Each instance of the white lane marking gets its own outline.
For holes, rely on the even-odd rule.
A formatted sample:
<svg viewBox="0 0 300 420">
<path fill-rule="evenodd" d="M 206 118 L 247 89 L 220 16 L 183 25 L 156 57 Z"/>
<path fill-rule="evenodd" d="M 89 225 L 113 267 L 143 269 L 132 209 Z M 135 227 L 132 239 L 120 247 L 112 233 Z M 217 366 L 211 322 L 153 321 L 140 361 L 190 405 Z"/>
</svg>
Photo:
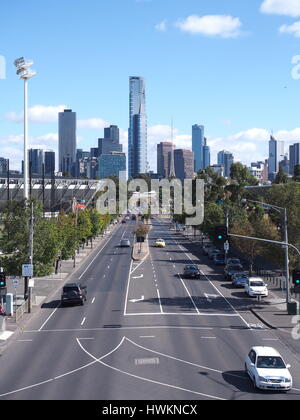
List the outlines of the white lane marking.
<svg viewBox="0 0 300 420">
<path fill-rule="evenodd" d="M 124 313 L 124 317 L 126 314 L 127 310 L 127 306 L 129 290 L 130 283 L 132 271 L 132 266 L 133 262 L 132 260 L 130 265 L 128 277 L 127 288 L 125 298 Z"/>
<path fill-rule="evenodd" d="M 215 339 L 218 337 L 210 336 L 203 336 L 199 338 L 203 339 Z"/>
<path fill-rule="evenodd" d="M 39 330 L 40 332 L 46 324 L 51 318 L 60 306 L 60 302 L 57 307 L 52 312 L 46 320 L 42 325 Z"/>
<path fill-rule="evenodd" d="M 140 279 L 144 277 L 143 273 L 142 275 L 135 277 L 132 278 L 134 279 Z"/>
<path fill-rule="evenodd" d="M 109 271 L 110 267 L 109 264 L 107 268 Z"/>
<path fill-rule="evenodd" d="M 213 299 L 215 299 L 219 297 L 218 295 L 206 294 L 205 292 L 204 294 L 208 302 L 211 303 L 213 302 Z"/>
<path fill-rule="evenodd" d="M 161 314 L 164 314 L 162 305 L 160 295 L 159 289 L 157 287 L 157 292 L 159 303 Z"/>
<path fill-rule="evenodd" d="M 84 317 L 81 323 L 81 326 L 84 325 L 85 321 L 86 321 L 86 317 Z"/>
<path fill-rule="evenodd" d="M 200 313 L 194 301 L 194 300 L 191 295 L 182 278 L 178 272 L 178 275 L 183 285 L 191 300 L 198 314 Z"/>
<path fill-rule="evenodd" d="M 231 318 L 238 317 L 240 316 L 236 314 L 213 313 L 214 314 L 208 313 L 179 313 L 171 313 L 163 312 L 163 315 L 190 316 L 199 316 L 218 317 L 227 317 Z M 126 316 L 141 316 L 158 315 L 162 315 L 162 313 L 160 312 L 152 312 L 154 313 L 148 312 L 150 313 L 127 313 L 123 315 Z"/>
<path fill-rule="evenodd" d="M 144 301 L 145 298 L 143 294 L 140 299 L 131 299 L 130 302 L 135 303 L 141 302 Z"/>
<path fill-rule="evenodd" d="M 112 235 L 105 244 L 99 251 L 94 258 L 89 264 L 80 276 L 79 277 L 79 281 L 87 271 L 98 257 L 103 250 L 111 240 L 113 237 Z"/>
<path fill-rule="evenodd" d="M 207 398 L 219 400 L 224 400 L 224 398 L 213 396 L 206 394 L 200 393 L 196 391 L 191 390 L 180 387 L 174 385 L 168 384 L 162 382 L 156 381 L 136 375 L 130 373 L 114 367 L 103 362 L 103 357 L 100 359 L 98 359 L 90 353 L 83 347 L 79 341 L 78 342 L 78 343 L 83 351 L 87 354 L 96 362 L 98 362 L 103 365 L 113 370 L 131 377 L 144 381 L 156 384 L 167 387 L 167 388 L 171 388 L 190 393 L 206 397 Z M 123 338 L 122 343 L 125 339 L 129 341 L 131 341 L 124 337 Z M 137 346 L 140 347 L 142 346 Z"/>
<path fill-rule="evenodd" d="M 30 339 L 21 339 L 17 340 L 17 342 L 31 342 L 34 340 Z"/>
<path fill-rule="evenodd" d="M 279 341 L 279 339 L 276 339 L 264 338 L 263 341 Z"/>
<path fill-rule="evenodd" d="M 242 316 L 234 307 L 228 300 L 221 292 L 212 282 L 205 273 L 201 270 L 200 271 L 202 274 L 208 281 L 219 294 L 219 295 L 223 297 L 223 298 L 237 315 L 243 321 L 247 327 L 247 328 L 251 329 L 251 328 L 247 322 Z M 177 241 L 173 240 L 191 261 L 195 261 L 185 252 L 184 248 L 179 245 Z"/>
<path fill-rule="evenodd" d="M 95 297 L 93 298 L 91 303 L 93 304 L 94 303 L 96 298 Z"/>
<path fill-rule="evenodd" d="M 96 338 L 92 337 L 89 337 L 85 338 L 79 338 L 79 340 L 93 340 Z"/>
</svg>

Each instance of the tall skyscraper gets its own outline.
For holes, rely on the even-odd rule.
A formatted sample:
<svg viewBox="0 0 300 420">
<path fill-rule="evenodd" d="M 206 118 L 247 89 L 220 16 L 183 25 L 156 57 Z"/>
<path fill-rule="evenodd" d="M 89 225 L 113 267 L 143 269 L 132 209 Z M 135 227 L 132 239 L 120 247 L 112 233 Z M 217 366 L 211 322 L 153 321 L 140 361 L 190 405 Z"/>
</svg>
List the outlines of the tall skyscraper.
<svg viewBox="0 0 300 420">
<path fill-rule="evenodd" d="M 194 153 L 190 150 L 176 149 L 174 152 L 174 158 L 176 174 L 176 177 L 182 181 L 184 181 L 184 179 L 193 179 L 194 177 Z"/>
<path fill-rule="evenodd" d="M 211 164 L 211 157 L 210 148 L 207 144 L 207 140 L 208 139 L 204 138 L 203 155 L 203 170 L 206 170 Z"/>
<path fill-rule="evenodd" d="M 218 153 L 218 165 L 222 165 L 224 169 L 224 177 L 228 178 L 230 177 L 231 167 L 234 162 L 234 157 L 232 153 L 228 151 L 223 150 Z"/>
<path fill-rule="evenodd" d="M 119 130 L 118 126 L 114 125 L 110 125 L 110 127 L 104 128 L 104 138 L 106 139 L 110 139 L 118 143 L 120 139 Z"/>
<path fill-rule="evenodd" d="M 142 173 L 144 174 L 148 172 L 147 152 L 147 118 L 146 111 L 145 88 L 145 82 L 143 78 L 139 77 L 130 77 L 129 83 L 130 87 L 129 110 L 129 120 L 128 143 L 128 174 L 130 178 Z"/>
<path fill-rule="evenodd" d="M 271 135 L 269 143 L 269 180 L 274 180 L 275 177 L 279 170 L 279 163 L 284 160 L 285 156 L 284 149 L 284 143 L 283 141 L 279 141 L 272 135 Z"/>
<path fill-rule="evenodd" d="M 203 151 L 204 143 L 204 126 L 196 124 L 192 126 L 192 149 L 194 153 L 195 159 L 195 172 L 199 173 L 199 171 L 204 169 L 204 158 L 203 154 L 204 150 Z"/>
<path fill-rule="evenodd" d="M 31 174 L 34 175 L 42 175 L 43 166 L 44 158 L 44 153 L 42 149 L 29 149 L 28 152 L 29 168 L 31 168 Z"/>
<path fill-rule="evenodd" d="M 290 146 L 289 150 L 290 152 L 290 174 L 294 176 L 294 172 L 295 166 L 300 164 L 300 143 L 296 143 L 296 144 Z"/>
<path fill-rule="evenodd" d="M 170 159 L 171 159 L 170 155 L 174 147 L 172 142 L 161 142 L 161 143 L 157 145 L 157 171 L 159 178 L 168 178 L 170 174 Z"/>
<path fill-rule="evenodd" d="M 77 142 L 76 133 L 76 113 L 69 109 L 68 109 L 63 112 L 59 113 L 59 170 L 60 172 L 73 174 L 75 172 L 76 160 L 76 146 Z"/>
<path fill-rule="evenodd" d="M 44 156 L 45 174 L 47 176 L 51 176 L 55 171 L 55 152 L 50 150 L 46 150 L 45 152 L 44 150 Z"/>
</svg>

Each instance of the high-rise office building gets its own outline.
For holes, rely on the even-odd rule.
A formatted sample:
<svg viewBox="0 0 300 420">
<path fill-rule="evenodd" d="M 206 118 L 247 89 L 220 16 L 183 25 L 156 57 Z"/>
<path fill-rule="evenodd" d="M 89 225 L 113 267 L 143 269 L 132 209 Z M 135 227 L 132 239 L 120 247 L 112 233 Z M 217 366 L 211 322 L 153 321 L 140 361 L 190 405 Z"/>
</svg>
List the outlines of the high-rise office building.
<svg viewBox="0 0 300 420">
<path fill-rule="evenodd" d="M 174 152 L 174 160 L 176 175 L 176 177 L 182 181 L 184 181 L 184 179 L 193 179 L 194 177 L 194 153 L 190 150 L 176 149 Z"/>
<path fill-rule="evenodd" d="M 1 157 L 0 158 L 0 172 L 1 174 L 5 174 L 7 173 L 9 164 L 8 159 Z"/>
<path fill-rule="evenodd" d="M 290 174 L 293 175 L 294 175 L 295 166 L 300 164 L 300 143 L 296 143 L 296 144 L 290 146 L 289 150 L 290 152 Z"/>
<path fill-rule="evenodd" d="M 46 150 L 45 152 L 44 150 L 44 159 L 45 175 L 47 176 L 51 176 L 55 171 L 55 152 L 50 150 Z"/>
<path fill-rule="evenodd" d="M 130 85 L 129 112 L 128 148 L 128 171 L 129 177 L 133 177 L 139 174 L 144 174 L 148 172 L 147 151 L 147 118 L 146 111 L 145 88 L 145 82 L 143 78 L 139 77 L 130 77 L 129 83 Z"/>
<path fill-rule="evenodd" d="M 32 175 L 42 175 L 43 170 L 44 154 L 43 150 L 41 149 L 29 149 L 28 152 L 29 169 Z"/>
<path fill-rule="evenodd" d="M 224 177 L 228 178 L 230 177 L 231 167 L 234 162 L 234 157 L 232 153 L 228 151 L 223 150 L 218 153 L 218 165 L 222 165 L 224 169 Z"/>
<path fill-rule="evenodd" d="M 126 157 L 125 153 L 121 152 L 112 152 L 108 154 L 103 154 L 99 156 L 98 160 L 99 176 L 100 179 L 105 179 L 112 176 L 119 177 L 119 173 L 126 171 Z"/>
<path fill-rule="evenodd" d="M 210 148 L 207 144 L 207 140 L 204 136 L 203 156 L 203 170 L 206 170 L 211 164 L 211 157 Z"/>
<path fill-rule="evenodd" d="M 284 143 L 283 141 L 279 141 L 272 135 L 271 135 L 269 143 L 269 180 L 274 180 L 279 170 L 279 163 L 285 159 L 284 147 Z"/>
<path fill-rule="evenodd" d="M 195 172 L 199 173 L 199 171 L 204 169 L 204 158 L 203 154 L 204 140 L 204 127 L 205 126 L 196 124 L 192 126 L 192 149 L 194 153 L 195 159 Z"/>
<path fill-rule="evenodd" d="M 161 142 L 161 143 L 157 145 L 157 171 L 159 178 L 168 178 L 170 174 L 170 155 L 172 151 L 173 149 L 174 151 L 174 146 L 172 142 Z"/>
<path fill-rule="evenodd" d="M 59 113 L 59 171 L 63 173 L 67 173 L 74 174 L 75 170 L 76 162 L 76 146 L 77 142 L 76 133 L 76 113 L 69 109 L 68 109 L 63 112 Z"/>
<path fill-rule="evenodd" d="M 106 139 L 110 139 L 116 142 L 117 143 L 119 143 L 120 137 L 119 133 L 119 129 L 117 125 L 110 125 L 110 127 L 104 128 L 104 138 Z"/>
</svg>

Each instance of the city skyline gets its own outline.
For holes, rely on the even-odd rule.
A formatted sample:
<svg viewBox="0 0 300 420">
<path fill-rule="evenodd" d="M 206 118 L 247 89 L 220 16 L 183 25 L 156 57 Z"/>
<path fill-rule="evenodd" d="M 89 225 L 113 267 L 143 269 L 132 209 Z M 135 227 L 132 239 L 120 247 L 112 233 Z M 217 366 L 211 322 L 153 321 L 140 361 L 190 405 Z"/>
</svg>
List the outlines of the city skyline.
<svg viewBox="0 0 300 420">
<path fill-rule="evenodd" d="M 68 9 L 66 4 L 60 4 L 60 16 L 55 16 L 57 30 L 47 42 L 47 52 L 30 38 L 27 43 L 20 35 L 24 29 L 24 21 L 37 24 L 37 30 L 50 30 L 48 21 L 41 28 L 38 17 L 42 13 L 54 14 L 55 7 L 37 5 L 29 15 L 24 5 L 13 12 L 7 4 L 3 6 L 4 20 L 0 30 L 3 46 L 0 55 L 5 58 L 6 67 L 5 78 L 0 79 L 0 147 L 3 155 L 10 158 L 11 169 L 20 169 L 22 136 L 22 87 L 15 74 L 13 60 L 22 54 L 34 60 L 38 76 L 31 82 L 29 96 L 30 142 L 29 147 L 53 149 L 57 151 L 58 137 L 56 119 L 57 113 L 69 108 L 76 110 L 78 117 L 78 148 L 88 149 L 93 145 L 105 126 L 116 123 L 120 128 L 120 137 L 126 153 L 128 138 L 128 76 L 134 74 L 142 75 L 147 82 L 148 150 L 150 168 L 156 171 L 156 159 L 153 155 L 158 143 L 170 140 L 170 117 L 174 115 L 174 143 L 180 148 L 191 148 L 191 126 L 200 121 L 206 128 L 207 138 L 212 154 L 212 162 L 216 162 L 217 153 L 223 149 L 230 150 L 239 161 L 249 165 L 251 160 L 262 160 L 268 156 L 268 139 L 271 131 L 278 139 L 286 142 L 286 149 L 300 139 L 300 124 L 298 117 L 298 86 L 297 57 L 300 51 L 292 26 L 299 17 L 289 2 L 277 0 L 285 6 L 277 9 L 262 7 L 264 0 L 255 0 L 249 4 L 240 4 L 231 0 L 222 3 L 191 0 L 187 2 L 172 0 L 172 9 L 169 0 L 159 4 L 156 0 L 141 3 L 134 0 L 116 0 L 102 5 L 101 12 L 103 22 L 96 32 L 90 20 L 97 22 L 100 7 L 98 2 L 91 0 L 91 6 L 95 13 L 88 16 L 89 26 L 83 22 L 87 12 L 82 5 L 73 5 L 72 25 L 68 26 L 73 42 L 67 55 L 58 46 L 64 38 L 64 24 Z M 232 17 L 228 21 L 236 31 L 222 33 L 222 16 Z M 98 53 L 94 47 L 104 33 L 109 40 Z M 210 16 L 218 16 L 209 24 L 216 31 L 212 34 L 206 33 L 204 24 Z M 115 15 L 117 30 L 110 27 L 108 16 L 115 11 L 116 5 L 119 11 Z M 17 28 L 13 38 L 7 25 L 12 14 Z M 99 74 L 97 63 L 103 63 L 103 53 L 114 71 L 102 67 Z M 80 37 L 72 28 L 80 24 L 87 30 Z M 71 66 L 78 56 L 80 60 L 74 72 Z M 186 66 L 186 62 L 193 55 L 193 66 Z M 134 43 L 122 38 L 123 30 Z M 193 32 L 191 16 L 197 16 Z M 125 14 L 129 18 L 125 23 L 122 19 Z M 177 64 L 170 67 L 170 59 Z"/>
</svg>

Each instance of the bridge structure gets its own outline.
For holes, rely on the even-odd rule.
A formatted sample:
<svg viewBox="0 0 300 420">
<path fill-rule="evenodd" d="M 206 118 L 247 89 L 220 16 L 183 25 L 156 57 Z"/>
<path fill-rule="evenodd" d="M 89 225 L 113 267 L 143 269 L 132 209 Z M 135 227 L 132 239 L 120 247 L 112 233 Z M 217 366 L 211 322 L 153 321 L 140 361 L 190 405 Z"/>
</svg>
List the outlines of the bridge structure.
<svg viewBox="0 0 300 420">
<path fill-rule="evenodd" d="M 32 177 L 30 181 L 29 190 L 29 194 L 31 198 L 35 199 L 43 204 L 44 212 L 55 213 L 63 210 L 66 212 L 70 211 L 75 202 L 83 204 L 87 206 L 91 203 L 98 191 L 100 191 L 103 181 L 95 180 L 77 179 L 57 177 L 50 178 Z M 24 181 L 22 177 L 11 177 L 9 178 L 0 176 L 0 212 L 4 209 L 9 201 L 22 201 L 24 197 Z"/>
</svg>

